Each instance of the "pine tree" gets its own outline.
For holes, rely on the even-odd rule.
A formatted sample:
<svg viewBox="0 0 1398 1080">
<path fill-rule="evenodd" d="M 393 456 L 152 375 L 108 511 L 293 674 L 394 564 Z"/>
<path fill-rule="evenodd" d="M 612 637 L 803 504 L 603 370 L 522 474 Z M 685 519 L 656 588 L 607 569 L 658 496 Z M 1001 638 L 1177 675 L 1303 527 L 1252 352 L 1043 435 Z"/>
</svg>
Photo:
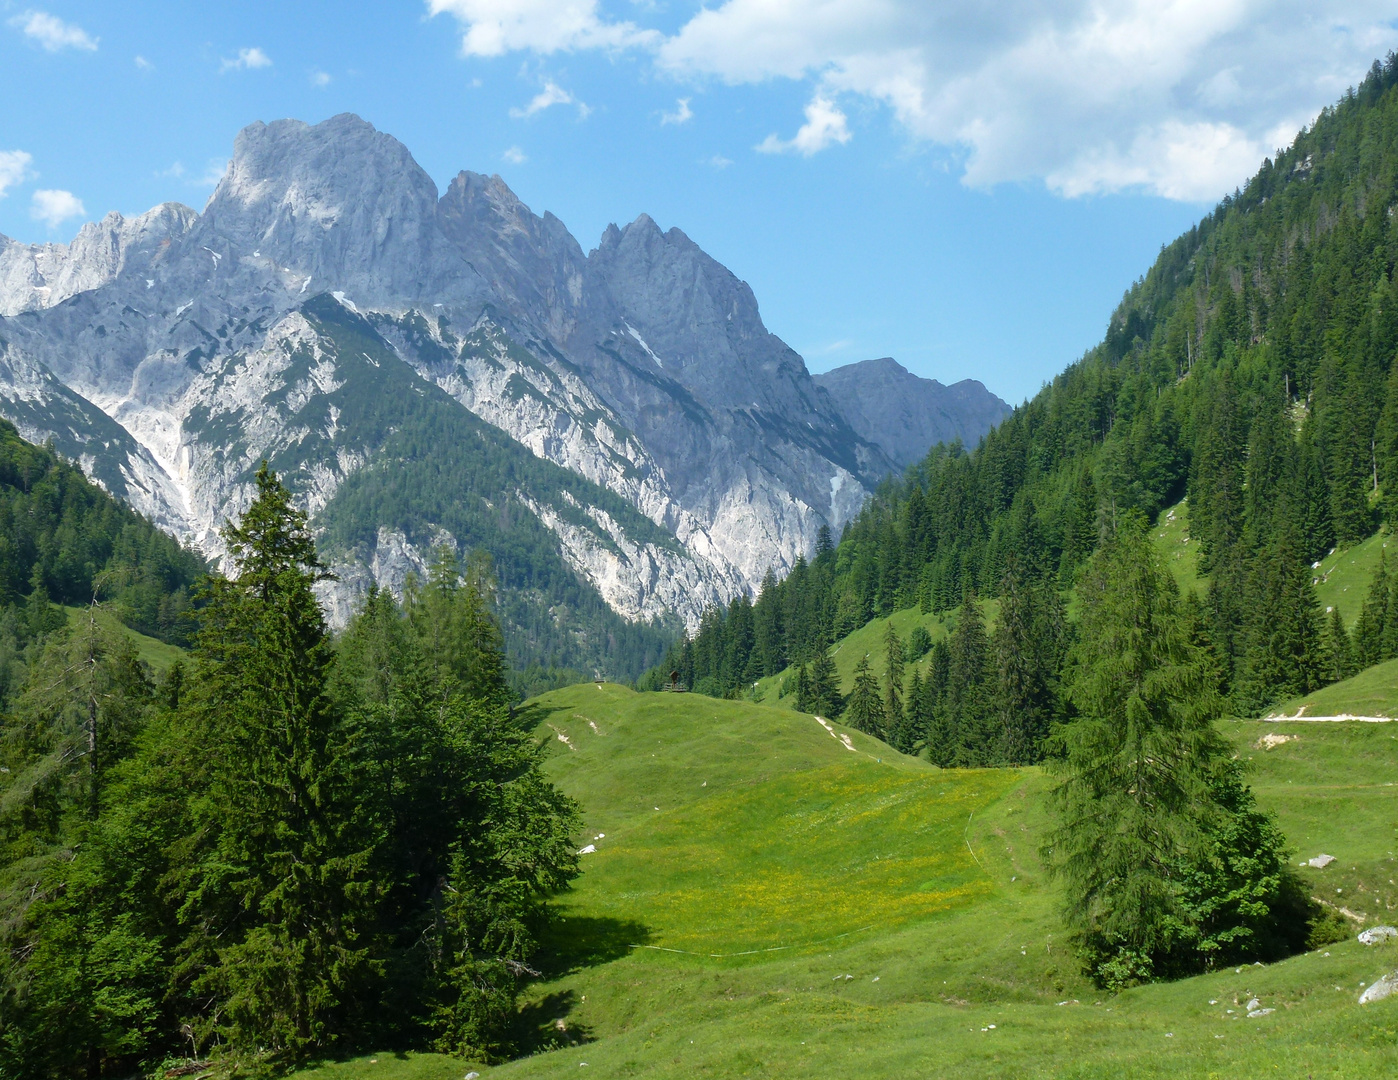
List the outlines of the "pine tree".
<svg viewBox="0 0 1398 1080">
<path fill-rule="evenodd" d="M 882 738 L 885 732 L 885 715 L 876 678 L 871 673 L 867 656 L 863 656 L 856 665 L 853 684 L 843 718 L 846 723 L 867 734 Z"/>
</svg>

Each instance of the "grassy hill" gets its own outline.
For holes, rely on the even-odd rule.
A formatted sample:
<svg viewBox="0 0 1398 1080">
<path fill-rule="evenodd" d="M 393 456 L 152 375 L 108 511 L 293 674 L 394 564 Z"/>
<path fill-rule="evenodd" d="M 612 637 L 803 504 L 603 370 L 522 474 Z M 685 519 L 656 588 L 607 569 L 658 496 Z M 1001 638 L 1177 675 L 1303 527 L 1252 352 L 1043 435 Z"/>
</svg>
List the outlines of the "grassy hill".
<svg viewBox="0 0 1398 1080">
<path fill-rule="evenodd" d="M 582 685 L 546 695 L 529 705 L 540 735 L 549 739 L 551 774 L 586 810 L 584 876 L 564 898 L 546 975 L 530 992 L 518 1034 L 533 1055 L 483 1073 L 486 1077 L 617 1076 L 1077 1077 L 1314 1075 L 1367 1077 L 1398 1068 L 1398 1000 L 1357 1007 L 1361 985 L 1398 966 L 1398 946 L 1364 947 L 1350 939 L 1269 967 L 1233 969 L 1108 997 L 1081 979 L 1038 860 L 1046 779 L 1036 770 L 940 771 L 837 724 L 834 736 L 811 717 L 764 705 Z M 1354 913 L 1353 926 L 1394 918 L 1398 809 L 1388 725 L 1239 722 L 1224 727 L 1250 765 L 1261 803 L 1276 810 L 1300 860 L 1325 850 L 1340 860 L 1325 870 L 1298 869 L 1315 895 Z M 461 1080 L 464 1062 L 430 1055 L 382 1055 L 305 1071 L 299 1080 Z M 1254 994 L 1276 1013 L 1249 1021 L 1241 1004 Z"/>
<path fill-rule="evenodd" d="M 154 674 L 163 675 L 184 653 L 183 649 L 141 633 L 126 626 L 108 611 L 99 608 L 97 618 L 105 628 L 123 633 L 134 642 L 137 656 L 148 665 Z M 88 618 L 88 608 L 64 605 L 70 625 Z"/>
</svg>

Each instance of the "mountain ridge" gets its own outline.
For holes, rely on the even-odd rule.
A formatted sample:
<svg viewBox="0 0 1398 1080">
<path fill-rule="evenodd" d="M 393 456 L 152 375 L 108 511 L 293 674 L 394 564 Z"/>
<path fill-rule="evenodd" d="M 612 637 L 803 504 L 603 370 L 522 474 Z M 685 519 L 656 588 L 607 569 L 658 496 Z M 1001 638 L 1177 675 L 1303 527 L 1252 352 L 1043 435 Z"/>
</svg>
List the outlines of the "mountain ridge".
<svg viewBox="0 0 1398 1080">
<path fill-rule="evenodd" d="M 0 243 L 0 350 L 15 376 L 0 379 L 0 412 L 83 462 L 108 488 L 215 560 L 223 556 L 218 527 L 249 498 L 251 473 L 262 455 L 284 462 L 298 499 L 315 515 L 327 514 L 341 484 L 371 462 L 386 432 L 348 430 L 318 403 L 356 390 L 338 385 L 343 360 L 304 307 L 331 302 L 367 320 L 374 336 L 421 380 L 415 397 L 434 387 L 529 450 L 620 497 L 676 541 L 653 549 L 612 511 L 545 502 L 526 491 L 502 491 L 553 531 L 560 552 L 581 580 L 629 620 L 650 618 L 667 605 L 692 629 L 708 606 L 754 590 L 768 568 L 784 571 L 812 549 L 820 527 L 841 528 L 895 463 L 853 429 L 789 347 L 764 327 L 753 291 L 675 227 L 663 232 L 647 214 L 608 230 L 588 254 L 555 216 L 533 214 L 500 179 L 463 170 L 440 192 L 401 142 L 344 113 L 314 126 L 290 119 L 250 125 L 238 134 L 229 168 L 200 214 L 171 203 L 129 221 L 110 214 L 61 251 Z M 380 521 L 398 554 L 417 567 L 429 558 L 395 521 Z M 405 571 L 400 561 L 380 582 L 397 583 Z M 343 612 L 355 597 L 346 591 L 331 607 Z M 480 537 L 457 536 L 451 542 L 474 548 Z"/>
</svg>

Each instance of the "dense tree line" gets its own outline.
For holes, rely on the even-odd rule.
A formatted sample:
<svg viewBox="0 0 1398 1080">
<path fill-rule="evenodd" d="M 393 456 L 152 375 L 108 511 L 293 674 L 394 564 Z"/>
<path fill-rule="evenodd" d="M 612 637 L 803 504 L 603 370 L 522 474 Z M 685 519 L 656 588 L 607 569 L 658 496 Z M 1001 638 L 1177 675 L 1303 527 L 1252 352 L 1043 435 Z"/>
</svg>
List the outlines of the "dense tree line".
<svg viewBox="0 0 1398 1080">
<path fill-rule="evenodd" d="M 185 618 L 190 608 L 190 590 L 206 569 L 199 557 L 85 478 L 81 470 L 45 448 L 23 441 L 12 424 L 0 419 L 0 613 L 0 623 L 22 618 L 14 612 L 32 600 L 86 607 L 95 597 L 104 601 L 132 628 L 169 642 L 184 643 L 193 625 Z M 23 627 L 8 637 L 23 637 Z"/>
<path fill-rule="evenodd" d="M 938 761 L 1034 760 L 1048 726 L 1036 718 L 1030 737 L 994 726 L 1020 693 L 1049 702 L 1045 716 L 1067 707 L 1056 689 L 1072 634 L 1052 593 L 1070 594 L 1092 554 L 1131 515 L 1151 519 L 1184 496 L 1207 584 L 1200 596 L 1182 598 L 1227 707 L 1247 715 L 1398 650 L 1397 629 L 1373 645 L 1374 615 L 1355 631 L 1365 644 L 1352 646 L 1338 616 L 1326 620 L 1314 597 L 1311 564 L 1337 545 L 1353 544 L 1398 517 L 1398 109 L 1398 60 L 1392 55 L 1248 182 L 1163 252 L 1113 314 L 1104 341 L 1024 404 L 973 450 L 942 444 L 902 477 L 885 482 L 835 545 L 828 536 L 781 581 L 769 574 L 758 595 L 710 612 L 694 636 L 679 640 L 645 686 L 674 669 L 698 692 L 729 694 L 796 664 L 806 682 L 830 644 L 871 620 L 905 607 L 957 615 L 947 649 L 917 669 L 918 686 L 888 687 L 904 705 L 901 718 L 885 708 L 882 723 L 902 746 L 927 745 Z M 1009 677 L 982 628 L 971 596 L 1002 598 L 1016 636 L 1027 619 L 1042 648 Z M 822 691 L 819 707 L 833 713 L 846 706 Z M 871 724 L 865 686 L 856 718 Z"/>
<path fill-rule="evenodd" d="M 479 565 L 462 567 L 444 550 L 427 582 L 411 588 L 402 604 L 375 592 L 340 639 L 330 639 L 312 588 L 326 573 L 288 492 L 264 464 L 248 514 L 224 532 L 236 573 L 209 581 L 190 657 L 153 682 L 124 636 L 93 616 L 53 631 L 31 667 L 3 728 L 0 767 L 0 1078 L 131 1076 L 171 1058 L 210 1060 L 238 1073 L 287 1064 L 313 1054 L 371 1046 L 427 1047 L 499 1056 L 536 940 L 544 898 L 575 876 L 577 810 L 541 774 L 539 745 L 511 716 L 502 635 L 491 609 L 492 583 Z"/>
</svg>

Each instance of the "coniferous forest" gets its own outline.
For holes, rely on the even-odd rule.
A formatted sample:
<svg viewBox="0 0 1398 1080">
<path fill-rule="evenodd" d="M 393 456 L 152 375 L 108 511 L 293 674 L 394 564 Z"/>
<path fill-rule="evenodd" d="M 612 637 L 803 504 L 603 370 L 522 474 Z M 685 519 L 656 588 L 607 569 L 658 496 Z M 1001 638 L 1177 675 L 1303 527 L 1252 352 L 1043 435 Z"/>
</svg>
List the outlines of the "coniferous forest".
<svg viewBox="0 0 1398 1080">
<path fill-rule="evenodd" d="M 1018 409 L 974 449 L 940 444 L 902 477 L 886 482 L 837 542 L 828 537 L 781 582 L 769 575 L 758 595 L 710 612 L 695 635 L 680 640 L 645 684 L 658 687 L 672 669 L 693 689 L 723 697 L 796 665 L 799 708 L 847 718 L 908 751 L 924 747 L 940 765 L 1038 761 L 1054 723 L 1073 714 L 1063 677 L 1076 630 L 1064 610 L 1094 552 L 1120 531 L 1141 531 L 1166 507 L 1187 497 L 1191 537 L 1199 546 L 1207 588 L 1181 598 L 1181 616 L 1204 655 L 1224 709 L 1246 717 L 1398 653 L 1396 599 L 1383 573 L 1353 631 L 1316 604 L 1311 567 L 1317 559 L 1398 520 L 1398 85 L 1398 64 L 1392 56 L 1196 226 L 1167 247 L 1114 311 L 1104 341 Z M 957 616 L 955 628 L 908 685 L 885 679 L 886 709 L 872 710 L 872 686 L 841 700 L 825 650 L 869 620 L 909 606 Z M 927 643 L 888 641 L 889 668 L 927 653 Z M 999 624 L 988 633 L 980 605 L 991 597 L 1001 601 Z"/>
<path fill-rule="evenodd" d="M 233 1070 L 290 1064 L 308 1052 L 402 1043 L 498 1054 L 538 933 L 541 900 L 577 873 L 577 810 L 540 773 L 540 747 L 511 717 L 504 657 L 488 576 L 442 552 L 430 578 L 399 603 L 372 593 L 355 621 L 333 642 L 311 587 L 325 572 L 288 492 L 264 465 L 255 503 L 226 536 L 237 574 L 206 583 L 189 657 L 153 681 L 125 637 L 89 619 L 48 637 L 31 661 L 5 727 L 0 808 L 1 1076 L 117 1075 L 173 1054 L 200 1060 L 216 1047 Z"/>
</svg>

